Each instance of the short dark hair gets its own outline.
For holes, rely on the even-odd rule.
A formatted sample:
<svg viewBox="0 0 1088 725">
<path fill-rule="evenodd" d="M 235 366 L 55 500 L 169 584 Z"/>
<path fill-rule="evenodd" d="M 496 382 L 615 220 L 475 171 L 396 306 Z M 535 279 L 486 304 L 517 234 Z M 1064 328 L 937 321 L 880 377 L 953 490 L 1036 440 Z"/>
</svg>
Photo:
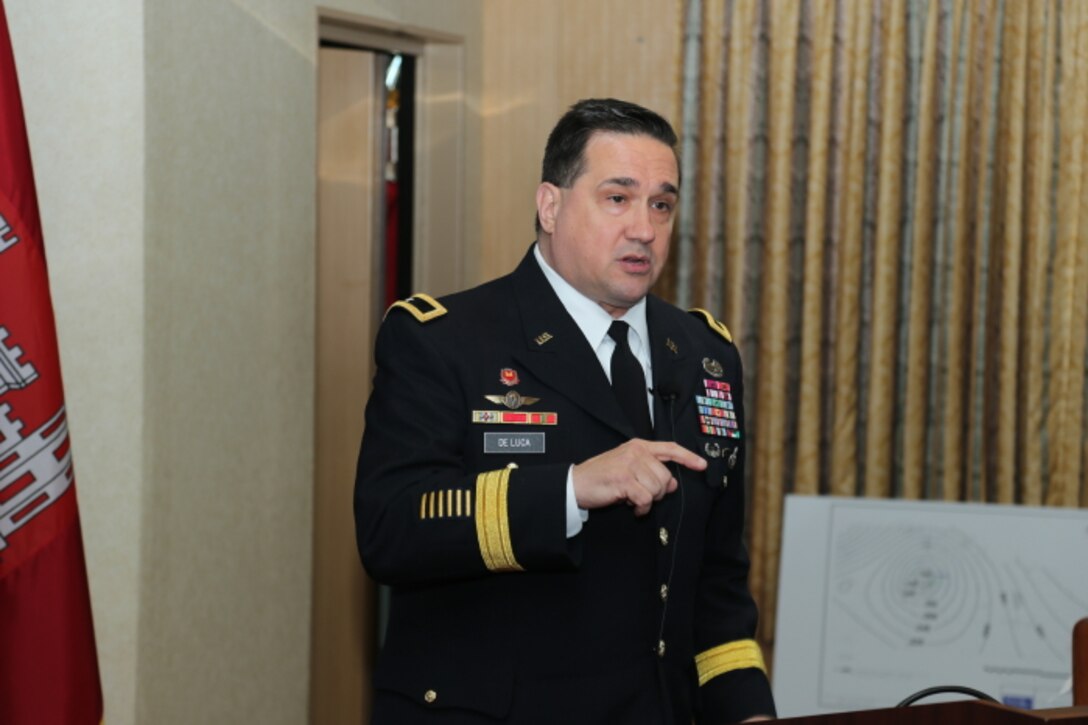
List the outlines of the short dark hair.
<svg viewBox="0 0 1088 725">
<path fill-rule="evenodd" d="M 607 132 L 631 135 L 646 135 L 661 142 L 676 152 L 677 136 L 669 122 L 653 111 L 633 103 L 610 98 L 600 99 L 583 99 L 574 104 L 558 121 L 548 136 L 542 166 L 541 181 L 551 183 L 562 188 L 569 188 L 584 170 L 585 161 L 584 150 L 591 137 L 598 132 Z M 538 218 L 536 223 L 538 234 L 541 229 Z"/>
<path fill-rule="evenodd" d="M 636 104 L 611 98 L 579 100 L 559 120 L 549 135 L 542 164 L 541 181 L 551 183 L 564 188 L 569 188 L 584 169 L 584 150 L 591 136 L 597 132 L 608 132 L 632 135 L 647 135 L 674 149 L 677 143 L 677 136 L 669 123 L 657 113 Z"/>
</svg>

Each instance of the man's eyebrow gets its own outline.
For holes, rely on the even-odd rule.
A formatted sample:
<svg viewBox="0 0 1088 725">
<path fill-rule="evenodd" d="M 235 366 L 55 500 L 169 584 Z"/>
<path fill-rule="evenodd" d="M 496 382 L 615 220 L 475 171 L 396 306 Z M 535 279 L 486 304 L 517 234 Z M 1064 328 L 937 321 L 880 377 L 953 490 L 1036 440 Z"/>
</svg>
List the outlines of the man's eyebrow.
<svg viewBox="0 0 1088 725">
<path fill-rule="evenodd" d="M 640 185 L 638 181 L 631 177 L 614 177 L 603 180 L 599 186 L 616 185 L 623 187 L 637 187 Z"/>
<path fill-rule="evenodd" d="M 639 182 L 635 179 L 631 177 L 612 177 L 601 182 L 600 186 L 616 185 L 623 187 L 636 188 L 640 186 Z M 659 187 L 660 193 L 679 195 L 679 190 L 675 185 L 669 182 L 663 182 Z"/>
</svg>

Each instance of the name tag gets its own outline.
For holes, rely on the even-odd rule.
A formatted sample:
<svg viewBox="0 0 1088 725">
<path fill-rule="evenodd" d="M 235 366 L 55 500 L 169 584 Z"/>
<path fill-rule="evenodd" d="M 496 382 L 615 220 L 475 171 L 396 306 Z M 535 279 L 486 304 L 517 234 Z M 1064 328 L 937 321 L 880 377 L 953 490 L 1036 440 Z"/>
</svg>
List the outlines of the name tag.
<svg viewBox="0 0 1088 725">
<path fill-rule="evenodd" d="M 484 453 L 507 453 L 540 454 L 545 453 L 545 432 L 517 433 L 495 432 L 486 432 L 484 436 Z"/>
</svg>

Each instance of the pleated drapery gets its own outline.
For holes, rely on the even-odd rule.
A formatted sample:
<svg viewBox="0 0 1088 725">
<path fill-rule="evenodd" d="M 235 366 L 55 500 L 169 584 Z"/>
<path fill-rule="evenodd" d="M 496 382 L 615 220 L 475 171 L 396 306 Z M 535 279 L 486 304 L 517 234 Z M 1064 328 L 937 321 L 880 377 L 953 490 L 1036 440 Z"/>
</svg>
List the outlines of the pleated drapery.
<svg viewBox="0 0 1088 725">
<path fill-rule="evenodd" d="M 714 309 L 731 329 L 746 362 L 752 585 L 763 615 L 762 641 L 772 642 L 784 495 L 797 493 L 1088 507 L 1086 426 L 1088 358 L 1088 0 L 688 0 L 686 41 L 694 92 L 685 94 L 684 190 L 693 199 L 681 217 L 673 260 L 660 289 L 680 304 Z"/>
</svg>

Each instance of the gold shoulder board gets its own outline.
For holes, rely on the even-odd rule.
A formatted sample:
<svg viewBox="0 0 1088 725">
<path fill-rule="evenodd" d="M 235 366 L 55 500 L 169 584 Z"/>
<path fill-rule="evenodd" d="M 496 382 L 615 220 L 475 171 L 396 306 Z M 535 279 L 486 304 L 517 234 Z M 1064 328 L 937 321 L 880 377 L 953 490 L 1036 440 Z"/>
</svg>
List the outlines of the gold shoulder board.
<svg viewBox="0 0 1088 725">
<path fill-rule="evenodd" d="M 402 308 L 406 310 L 422 324 L 445 315 L 449 311 L 441 304 L 429 295 L 422 293 L 416 293 L 407 299 L 394 302 L 385 313 L 386 317 L 394 308 Z"/>
<path fill-rule="evenodd" d="M 728 342 L 733 344 L 733 339 L 730 332 L 725 324 L 715 319 L 713 315 L 705 309 L 699 308 L 691 308 L 689 313 L 703 320 L 709 328 Z"/>
</svg>

